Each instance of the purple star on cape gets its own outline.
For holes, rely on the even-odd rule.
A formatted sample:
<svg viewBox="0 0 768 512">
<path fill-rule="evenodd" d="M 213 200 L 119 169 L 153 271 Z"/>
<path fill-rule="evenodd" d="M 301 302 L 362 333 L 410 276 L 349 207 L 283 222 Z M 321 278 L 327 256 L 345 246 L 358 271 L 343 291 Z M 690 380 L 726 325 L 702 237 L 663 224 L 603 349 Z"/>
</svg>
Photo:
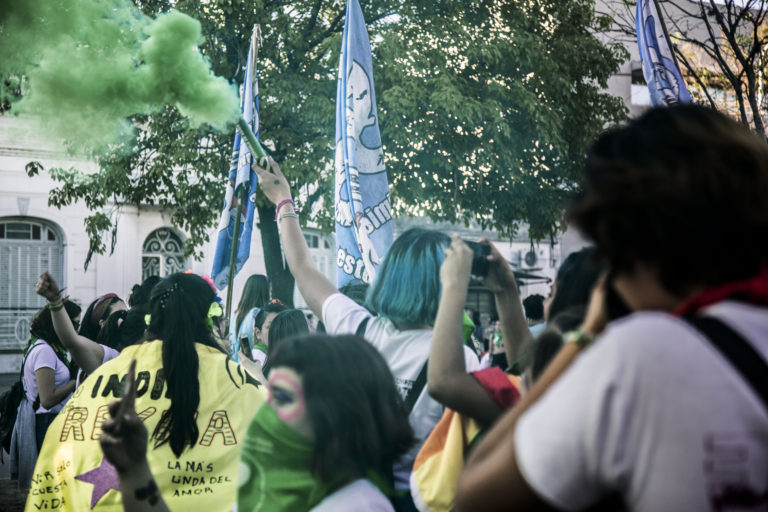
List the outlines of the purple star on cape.
<svg viewBox="0 0 768 512">
<path fill-rule="evenodd" d="M 85 482 L 92 483 L 94 486 L 92 493 L 90 506 L 92 510 L 97 502 L 111 489 L 119 490 L 119 485 L 118 476 L 116 470 L 106 459 L 103 458 L 99 466 L 85 473 L 76 476 L 75 479 Z"/>
</svg>

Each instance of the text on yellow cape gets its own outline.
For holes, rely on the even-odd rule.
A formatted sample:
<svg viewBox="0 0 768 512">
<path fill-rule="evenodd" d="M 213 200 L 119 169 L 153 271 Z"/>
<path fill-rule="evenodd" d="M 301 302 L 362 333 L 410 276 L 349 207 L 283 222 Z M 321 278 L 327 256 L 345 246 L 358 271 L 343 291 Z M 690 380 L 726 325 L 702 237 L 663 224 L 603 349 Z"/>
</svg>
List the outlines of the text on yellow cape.
<svg viewBox="0 0 768 512">
<path fill-rule="evenodd" d="M 137 359 L 137 390 L 136 409 L 151 434 L 170 402 L 162 369 L 162 342 L 154 341 L 126 348 L 118 357 L 101 366 L 80 386 L 49 428 L 35 469 L 25 510 L 29 512 L 46 511 L 86 511 L 90 510 L 122 512 L 122 503 L 114 468 L 104 460 L 98 441 L 101 431 L 101 424 L 108 416 L 108 405 L 119 397 L 122 391 L 122 383 L 132 359 Z M 266 389 L 219 350 L 196 343 L 199 365 L 200 400 L 197 418 L 199 437 L 195 446 L 184 451 L 178 460 L 167 443 L 155 449 L 150 438 L 147 457 L 158 486 L 171 510 L 229 511 L 235 502 L 237 493 L 237 471 L 243 439 L 255 410 L 265 401 Z"/>
</svg>

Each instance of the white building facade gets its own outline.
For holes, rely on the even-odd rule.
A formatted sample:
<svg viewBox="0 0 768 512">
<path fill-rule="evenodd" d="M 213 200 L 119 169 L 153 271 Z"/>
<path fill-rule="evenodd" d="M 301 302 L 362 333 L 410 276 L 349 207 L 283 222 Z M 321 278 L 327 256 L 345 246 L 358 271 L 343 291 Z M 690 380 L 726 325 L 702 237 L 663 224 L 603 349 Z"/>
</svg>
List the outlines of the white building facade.
<svg viewBox="0 0 768 512">
<path fill-rule="evenodd" d="M 210 241 L 202 246 L 203 257 L 197 260 L 183 257 L 182 245 L 187 235 L 170 224 L 170 215 L 153 206 L 120 206 L 114 250 L 103 255 L 94 254 L 86 271 L 84 265 L 89 249 L 89 240 L 84 227 L 84 219 L 91 213 L 81 201 L 61 210 L 48 206 L 49 192 L 58 185 L 45 171 L 30 178 L 24 169 L 30 161 L 40 162 L 44 169 L 76 167 L 81 170 L 97 172 L 93 163 L 66 156 L 62 150 L 52 145 L 41 145 L 32 124 L 22 119 L 0 115 L 0 373 L 18 372 L 21 362 L 21 352 L 29 339 L 29 323 L 35 312 L 45 305 L 45 300 L 35 294 L 34 287 L 42 271 L 50 271 L 71 298 L 84 308 L 98 296 L 112 291 L 127 301 L 132 287 L 150 275 L 164 276 L 177 271 L 191 270 L 199 274 L 210 274 L 215 247 L 215 229 L 211 230 Z M 584 244 L 568 235 L 554 243 L 532 243 L 524 232 L 511 241 L 501 239 L 493 232 L 447 224 L 434 224 L 425 219 L 395 219 L 395 234 L 416 225 L 438 229 L 450 234 L 455 232 L 470 240 L 485 236 L 495 241 L 504 256 L 520 269 L 552 279 L 563 257 Z M 305 236 L 316 264 L 333 282 L 336 278 L 334 237 L 308 227 Z M 234 281 L 232 302 L 234 311 L 247 276 L 256 273 L 266 274 L 259 230 L 253 229 L 251 257 Z M 485 323 L 492 312 L 492 297 L 476 286 L 470 293 L 468 306 L 483 311 Z M 549 294 L 549 285 L 544 279 L 522 286 L 523 296 L 533 293 Z M 306 303 L 296 290 L 295 307 L 306 308 Z M 219 295 L 226 298 L 226 290 Z"/>
</svg>

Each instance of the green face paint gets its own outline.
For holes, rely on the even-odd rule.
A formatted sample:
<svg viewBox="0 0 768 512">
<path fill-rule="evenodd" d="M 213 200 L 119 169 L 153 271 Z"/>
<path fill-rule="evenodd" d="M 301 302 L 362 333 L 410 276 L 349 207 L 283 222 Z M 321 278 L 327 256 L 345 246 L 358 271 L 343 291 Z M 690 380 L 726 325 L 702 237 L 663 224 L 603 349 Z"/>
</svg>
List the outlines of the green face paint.
<svg viewBox="0 0 768 512">
<path fill-rule="evenodd" d="M 157 111 L 166 104 L 175 105 L 194 127 L 206 123 L 221 130 L 239 119 L 239 100 L 235 88 L 225 80 L 212 74 L 209 63 L 199 52 L 198 46 L 202 41 L 200 22 L 173 9 L 153 20 L 142 13 L 128 0 L 0 0 L 0 75 L 25 74 L 24 98 L 13 107 L 15 111 L 38 116 L 50 134 L 66 141 L 72 150 L 95 152 L 130 135 L 133 129 L 127 119 L 130 115 Z"/>
</svg>

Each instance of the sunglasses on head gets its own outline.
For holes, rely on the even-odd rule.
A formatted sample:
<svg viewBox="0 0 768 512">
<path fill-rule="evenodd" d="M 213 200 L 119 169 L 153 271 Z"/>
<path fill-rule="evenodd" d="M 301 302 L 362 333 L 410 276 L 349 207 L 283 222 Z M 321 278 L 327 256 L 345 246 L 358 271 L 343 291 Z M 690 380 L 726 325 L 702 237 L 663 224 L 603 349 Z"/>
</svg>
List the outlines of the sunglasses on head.
<svg viewBox="0 0 768 512">
<path fill-rule="evenodd" d="M 92 312 L 90 316 L 90 321 L 94 328 L 98 328 L 100 321 L 106 320 L 109 315 L 110 306 L 116 302 L 121 301 L 118 295 L 114 293 L 108 293 L 98 298 L 92 309 Z M 97 318 L 94 314 L 105 302 L 106 305 Z"/>
</svg>

